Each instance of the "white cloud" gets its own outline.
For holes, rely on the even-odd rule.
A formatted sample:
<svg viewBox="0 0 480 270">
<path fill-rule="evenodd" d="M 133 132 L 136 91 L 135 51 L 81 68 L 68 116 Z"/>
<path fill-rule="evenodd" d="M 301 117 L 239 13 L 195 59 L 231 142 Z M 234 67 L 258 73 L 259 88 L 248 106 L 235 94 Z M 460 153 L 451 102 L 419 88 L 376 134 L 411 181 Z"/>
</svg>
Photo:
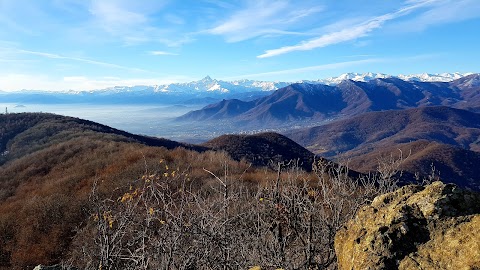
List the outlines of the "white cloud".
<svg viewBox="0 0 480 270">
<path fill-rule="evenodd" d="M 227 42 L 237 42 L 261 36 L 272 35 L 282 35 L 291 34 L 298 35 L 303 33 L 288 30 L 291 25 L 304 18 L 323 10 L 323 7 L 318 6 L 299 8 L 300 2 L 291 3 L 288 1 L 272 1 L 259 0 L 255 1 L 249 1 L 246 7 L 230 16 L 227 20 L 205 32 L 215 35 L 221 35 L 225 37 Z"/>
<path fill-rule="evenodd" d="M 91 78 L 82 76 L 73 76 L 69 77 L 64 77 L 63 79 L 64 89 L 70 89 L 78 91 L 85 90 L 96 90 L 103 89 L 116 86 L 126 86 L 149 85 L 159 85 L 166 84 L 189 81 L 191 79 L 184 76 L 166 76 L 162 78 L 135 78 L 125 79 L 114 77 Z"/>
<path fill-rule="evenodd" d="M 117 32 L 117 31 L 122 32 L 131 28 L 148 25 L 149 21 L 149 15 L 153 14 L 161 10 L 165 6 L 165 1 L 157 0 L 127 1 L 129 0 L 91 0 L 89 6 L 89 11 L 93 17 L 95 17 L 100 24 L 100 26 L 105 28 L 110 31 Z"/>
<path fill-rule="evenodd" d="M 90 20 L 76 31 L 88 35 L 92 35 L 101 39 L 106 39 L 102 34 L 114 39 L 121 40 L 124 44 L 129 46 L 152 42 L 160 43 L 170 47 L 176 47 L 192 41 L 190 37 L 185 37 L 186 34 L 176 28 L 184 23 L 182 18 L 171 14 L 161 15 L 165 11 L 165 6 L 168 0 L 144 0 L 140 1 L 122 0 L 90 0 L 88 7 L 88 11 L 90 15 Z M 158 25 L 158 19 L 161 16 L 171 24 L 167 25 Z"/>
<path fill-rule="evenodd" d="M 414 10 L 433 3 L 438 2 L 438 0 L 425 0 L 421 1 L 417 1 L 413 4 L 409 5 L 394 12 L 375 17 L 355 26 L 348 27 L 340 30 L 328 33 L 316 38 L 306 41 L 304 41 L 296 45 L 286 46 L 276 49 L 268 50 L 263 54 L 256 57 L 259 58 L 266 58 L 280 55 L 296 51 L 305 51 L 324 47 L 357 39 L 366 36 L 374 30 L 382 27 L 385 22 L 392 20 L 410 13 Z"/>
<path fill-rule="evenodd" d="M 268 72 L 249 74 L 237 76 L 230 77 L 224 78 L 228 80 L 251 78 L 254 78 L 271 76 L 286 75 L 296 74 L 309 72 L 314 71 L 319 71 L 335 69 L 351 67 L 353 66 L 372 63 L 384 61 L 383 59 L 379 58 L 372 58 L 360 60 L 339 62 L 313 66 L 291 69 L 281 70 Z"/>
<path fill-rule="evenodd" d="M 51 59 L 66 60 L 86 63 L 99 66 L 125 70 L 134 72 L 153 73 L 147 70 L 125 66 L 120 65 L 106 62 L 83 58 L 66 56 L 51 53 L 35 51 L 27 50 L 12 48 L 0 48 L 2 51 L 13 54 L 25 54 L 38 56 Z"/>
<path fill-rule="evenodd" d="M 476 0 L 441 0 L 436 2 L 431 6 L 433 7 L 412 19 L 398 23 L 395 27 L 395 31 L 422 31 L 429 27 L 444 24 L 458 22 L 480 17 L 480 1 Z"/>
<path fill-rule="evenodd" d="M 174 14 L 166 14 L 164 17 L 164 19 L 168 22 L 172 24 L 182 25 L 186 23 L 184 18 L 181 17 Z"/>
<path fill-rule="evenodd" d="M 314 71 L 329 71 L 339 69 L 348 69 L 352 67 L 359 66 L 367 65 L 375 63 L 412 63 L 420 61 L 424 62 L 425 61 L 434 59 L 443 55 L 439 54 L 435 54 L 423 54 L 407 56 L 389 57 L 372 57 L 364 59 L 338 62 L 299 68 L 281 70 L 249 74 L 242 75 L 223 78 L 223 79 L 228 80 L 242 79 L 249 78 L 265 78 L 278 76 L 283 75 L 290 76 L 288 75 L 307 73 Z M 357 57 L 368 56 L 370 55 L 354 55 L 346 57 Z"/>
<path fill-rule="evenodd" d="M 154 85 L 159 85 L 180 82 L 187 82 L 192 80 L 192 78 L 181 76 L 165 76 L 161 78 L 135 78 L 125 79 L 113 77 L 107 77 L 93 78 L 82 76 L 77 76 L 55 77 L 45 75 L 33 74 L 24 74 L 10 73 L 8 74 L 0 74 L 0 91 L 6 91 L 11 92 L 25 89 L 26 90 L 64 91 L 70 90 L 79 91 L 87 91 L 103 89 L 116 86 Z"/>
<path fill-rule="evenodd" d="M 159 56 L 165 55 L 176 56 L 180 54 L 174 53 L 163 51 L 150 51 L 149 53 L 152 55 Z"/>
</svg>

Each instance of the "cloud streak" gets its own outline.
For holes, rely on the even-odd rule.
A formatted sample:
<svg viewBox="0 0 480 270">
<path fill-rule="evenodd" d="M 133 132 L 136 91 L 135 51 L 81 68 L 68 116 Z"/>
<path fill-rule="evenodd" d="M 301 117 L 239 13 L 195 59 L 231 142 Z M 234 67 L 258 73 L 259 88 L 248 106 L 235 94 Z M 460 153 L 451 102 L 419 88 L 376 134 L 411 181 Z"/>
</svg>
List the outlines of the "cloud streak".
<svg viewBox="0 0 480 270">
<path fill-rule="evenodd" d="M 421 54 L 417 55 L 398 57 L 374 57 L 365 59 L 339 62 L 325 64 L 292 69 L 281 70 L 266 72 L 227 77 L 223 79 L 228 80 L 233 80 L 238 79 L 253 78 L 284 75 L 300 74 L 315 71 L 320 71 L 340 69 L 345 68 L 376 63 L 389 63 L 410 62 L 430 60 L 441 56 L 441 54 Z"/>
<path fill-rule="evenodd" d="M 97 37 L 101 34 L 100 39 L 107 37 L 117 39 L 123 41 L 124 45 L 133 46 L 140 44 L 157 43 L 163 44 L 169 47 L 177 47 L 194 40 L 182 31 L 182 26 L 185 22 L 183 18 L 170 14 L 164 15 L 169 0 L 144 0 L 140 1 L 120 0 L 91 0 L 87 5 L 89 20 L 78 30 Z M 159 24 L 159 17 L 163 17 L 167 24 Z"/>
<path fill-rule="evenodd" d="M 2 48 L 8 52 L 16 54 L 22 54 L 38 56 L 50 59 L 66 60 L 80 62 L 99 66 L 125 70 L 133 72 L 153 73 L 153 72 L 146 70 L 138 68 L 134 68 L 106 62 L 83 58 L 66 56 L 51 53 L 35 51 L 21 49 L 11 48 Z"/>
<path fill-rule="evenodd" d="M 394 27 L 395 31 L 422 31 L 431 26 L 464 21 L 480 17 L 480 1 L 476 0 L 441 0 L 432 5 L 432 8 L 412 19 L 404 22 L 399 23 Z"/>
<path fill-rule="evenodd" d="M 180 54 L 174 53 L 163 51 L 150 51 L 149 54 L 156 56 L 177 56 Z"/>
<path fill-rule="evenodd" d="M 385 22 L 404 16 L 417 9 L 433 3 L 438 2 L 438 0 L 425 0 L 421 1 L 417 1 L 413 4 L 409 5 L 394 12 L 385 14 L 366 21 L 357 26 L 348 27 L 338 31 L 332 32 L 310 40 L 302 42 L 296 45 L 290 46 L 286 46 L 276 49 L 267 50 L 256 58 L 266 58 L 280 55 L 296 51 L 305 51 L 337 44 L 357 39 L 366 36 L 374 30 L 382 27 Z"/>
<path fill-rule="evenodd" d="M 281 70 L 268 72 L 249 74 L 237 76 L 230 77 L 224 78 L 227 80 L 241 79 L 248 78 L 253 78 L 270 76 L 287 75 L 302 73 L 314 71 L 319 71 L 335 69 L 344 68 L 359 65 L 385 61 L 381 58 L 371 58 L 369 59 L 358 60 L 352 61 L 348 61 L 318 65 L 292 69 Z"/>
<path fill-rule="evenodd" d="M 160 78 L 126 78 L 104 77 L 97 77 L 99 78 L 80 76 L 75 76 L 55 77 L 42 74 L 33 74 L 9 73 L 7 74 L 0 74 L 0 91 L 14 92 L 21 89 L 32 90 L 59 91 L 66 91 L 70 90 L 77 91 L 87 91 L 98 90 L 116 86 L 156 85 L 160 85 L 181 82 L 191 81 L 193 79 L 185 76 L 179 76 L 173 75 Z"/>
<path fill-rule="evenodd" d="M 139 28 L 150 27 L 150 15 L 159 11 L 165 6 L 165 1 L 161 0 L 148 0 L 138 1 L 116 0 L 91 0 L 88 6 L 88 11 L 98 24 L 99 26 L 103 28 L 108 32 L 115 35 L 124 33 L 133 30 L 138 30 Z"/>
<path fill-rule="evenodd" d="M 310 16 L 323 10 L 323 7 L 318 6 L 298 8 L 299 2 L 295 3 L 291 3 L 288 1 L 272 1 L 259 0 L 255 1 L 248 1 L 248 5 L 243 9 L 232 14 L 229 18 L 218 25 L 204 32 L 211 34 L 224 36 L 227 42 L 238 42 L 261 36 L 278 35 L 305 35 L 304 33 L 293 31 L 288 31 L 289 27 L 302 19 Z"/>
</svg>

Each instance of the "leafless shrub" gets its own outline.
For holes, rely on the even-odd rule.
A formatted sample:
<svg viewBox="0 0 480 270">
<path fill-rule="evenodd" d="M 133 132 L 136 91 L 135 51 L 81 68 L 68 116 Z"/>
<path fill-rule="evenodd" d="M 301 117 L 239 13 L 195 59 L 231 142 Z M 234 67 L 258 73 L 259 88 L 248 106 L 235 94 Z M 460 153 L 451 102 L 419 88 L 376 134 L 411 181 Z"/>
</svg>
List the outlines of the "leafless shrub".
<svg viewBox="0 0 480 270">
<path fill-rule="evenodd" d="M 136 181 L 118 198 L 100 199 L 94 187 L 91 195 L 92 209 L 90 222 L 76 236 L 77 249 L 71 255 L 71 264 L 88 269 L 244 269 L 257 265 L 267 268 L 306 269 L 333 269 L 337 266 L 334 250 L 334 237 L 337 230 L 356 213 L 359 207 L 374 196 L 392 188 L 395 183 L 391 183 L 400 159 L 393 159 L 390 168 L 385 164 L 381 164 L 382 173 L 352 180 L 347 166 L 339 165 L 323 160 L 315 162 L 312 174 L 301 170 L 295 162 L 278 162 L 274 164 L 276 173 L 264 173 L 265 177 L 255 189 L 241 181 L 245 174 L 235 174 L 237 178 L 232 178 L 228 163 L 224 161 L 222 170 L 203 169 L 204 177 L 211 179 L 207 187 L 200 188 L 189 176 L 188 171 L 169 167 L 165 160 L 160 161 L 165 168 L 163 172 L 147 173 Z"/>
</svg>

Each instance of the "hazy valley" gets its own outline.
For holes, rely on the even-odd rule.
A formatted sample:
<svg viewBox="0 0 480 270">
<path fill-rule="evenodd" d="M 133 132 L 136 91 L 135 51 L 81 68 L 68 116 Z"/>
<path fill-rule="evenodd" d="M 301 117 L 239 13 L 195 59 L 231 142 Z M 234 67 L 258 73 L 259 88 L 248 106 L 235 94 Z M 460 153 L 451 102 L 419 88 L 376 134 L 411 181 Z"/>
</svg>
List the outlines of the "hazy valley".
<svg viewBox="0 0 480 270">
<path fill-rule="evenodd" d="M 0 106 L 6 108 L 11 112 L 48 112 L 88 119 L 131 132 L 191 142 L 203 142 L 220 135 L 229 133 L 286 132 L 291 129 L 321 125 L 336 120 L 371 111 L 413 108 L 424 106 L 443 105 L 477 111 L 478 83 L 478 75 L 469 73 L 462 80 L 462 74 L 429 75 L 425 74 L 399 76 L 409 81 L 404 81 L 393 76 L 384 74 L 356 74 L 351 73 L 324 80 L 295 83 L 290 86 L 283 82 L 250 81 L 246 80 L 229 82 L 216 80 L 209 77 L 189 83 L 154 86 L 119 87 L 88 92 L 69 92 L 61 93 L 42 91 L 25 91 L 21 93 L 0 93 L 3 102 Z M 442 79 L 442 82 L 431 82 L 435 79 Z M 272 91 L 278 86 L 280 91 Z"/>
</svg>

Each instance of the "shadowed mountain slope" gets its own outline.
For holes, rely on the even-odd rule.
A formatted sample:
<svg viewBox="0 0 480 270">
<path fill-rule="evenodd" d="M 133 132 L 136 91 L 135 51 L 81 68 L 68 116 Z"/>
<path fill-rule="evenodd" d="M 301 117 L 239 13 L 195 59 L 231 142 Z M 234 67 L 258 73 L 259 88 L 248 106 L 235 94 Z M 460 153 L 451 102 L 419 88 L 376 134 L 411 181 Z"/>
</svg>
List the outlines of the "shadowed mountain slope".
<svg viewBox="0 0 480 270">
<path fill-rule="evenodd" d="M 178 120 L 208 120 L 221 119 L 235 116 L 245 112 L 249 110 L 255 106 L 254 102 L 245 102 L 237 99 L 225 100 L 224 98 L 221 102 L 209 105 L 200 110 L 190 112 L 178 118 Z"/>
<path fill-rule="evenodd" d="M 223 150 L 230 154 L 231 157 L 237 160 L 245 159 L 247 161 L 255 165 L 265 166 L 269 165 L 270 161 L 277 162 L 294 160 L 298 160 L 300 166 L 307 170 L 311 170 L 314 157 L 312 153 L 285 136 L 275 133 L 258 133 L 260 134 L 248 135 L 223 135 L 219 137 L 202 144 L 202 146 L 217 150 Z"/>
<path fill-rule="evenodd" d="M 150 146 L 161 146 L 170 149 L 178 147 L 182 147 L 193 150 L 202 151 L 207 149 L 198 146 L 181 143 L 165 139 L 138 135 L 133 134 L 90 121 L 76 118 L 44 113 L 22 113 L 14 114 L 0 115 L 0 165 L 6 161 L 12 159 L 17 158 L 22 156 L 74 138 L 83 137 L 93 133 L 100 134 L 103 136 L 110 136 L 112 140 L 116 141 L 135 142 Z"/>
<path fill-rule="evenodd" d="M 181 147 L 195 151 L 218 150 L 224 150 L 237 160 L 244 158 L 255 165 L 268 165 L 269 160 L 280 161 L 298 159 L 303 163 L 308 164 L 310 170 L 313 159 L 313 154 L 296 143 L 282 135 L 274 133 L 266 133 L 246 136 L 240 135 L 224 135 L 202 145 L 194 145 L 182 143 L 161 138 L 156 138 L 133 134 L 90 121 L 69 117 L 51 114 L 25 113 L 21 114 L 14 114 L 0 115 L 0 161 L 3 163 L 76 138 L 101 137 L 117 142 L 138 143 L 150 146 L 158 146 L 170 149 Z"/>
<path fill-rule="evenodd" d="M 397 110 L 367 113 L 353 118 L 337 121 L 326 125 L 286 132 L 286 136 L 297 142 L 314 153 L 327 157 L 333 157 L 340 153 L 349 157 L 359 156 L 379 148 L 423 139 L 457 146 L 474 151 L 480 151 L 480 114 L 458 109 L 441 106 L 426 107 L 404 110 Z"/>
<path fill-rule="evenodd" d="M 252 122 L 250 121 L 266 122 L 285 121 L 308 118 L 319 119 L 324 119 L 333 115 L 339 111 L 345 106 L 341 95 L 334 87 L 322 85 L 302 84 L 294 84 L 278 90 L 269 96 L 256 100 L 255 107 L 237 117 L 238 120 Z"/>
<path fill-rule="evenodd" d="M 405 81 L 394 77 L 388 78 L 376 79 L 366 82 L 346 80 L 335 86 L 328 86 L 320 84 L 298 83 L 279 89 L 268 96 L 249 102 L 242 102 L 238 100 L 225 101 L 210 105 L 200 110 L 191 112 L 177 119 L 184 121 L 193 120 L 214 120 L 229 119 L 252 125 L 264 124 L 273 125 L 287 121 L 311 120 L 320 121 L 328 119 L 343 118 L 367 112 L 441 105 L 461 108 L 479 112 L 480 106 L 480 74 L 473 74 L 451 82 L 431 82 Z M 230 103 L 239 109 L 226 109 L 231 107 Z"/>
<path fill-rule="evenodd" d="M 430 177 L 439 179 L 446 183 L 454 183 L 459 186 L 468 188 L 474 190 L 480 191 L 480 153 L 453 146 L 440 143 L 423 140 L 419 140 L 411 143 L 404 143 L 380 148 L 367 154 L 352 158 L 349 162 L 349 166 L 353 169 L 363 173 L 377 170 L 379 160 L 389 160 L 391 156 L 396 160 L 402 153 L 404 160 L 400 168 L 403 169 L 405 178 L 415 178 L 415 173 L 420 180 Z M 407 180 L 415 180 L 413 179 L 404 179 Z"/>
</svg>

